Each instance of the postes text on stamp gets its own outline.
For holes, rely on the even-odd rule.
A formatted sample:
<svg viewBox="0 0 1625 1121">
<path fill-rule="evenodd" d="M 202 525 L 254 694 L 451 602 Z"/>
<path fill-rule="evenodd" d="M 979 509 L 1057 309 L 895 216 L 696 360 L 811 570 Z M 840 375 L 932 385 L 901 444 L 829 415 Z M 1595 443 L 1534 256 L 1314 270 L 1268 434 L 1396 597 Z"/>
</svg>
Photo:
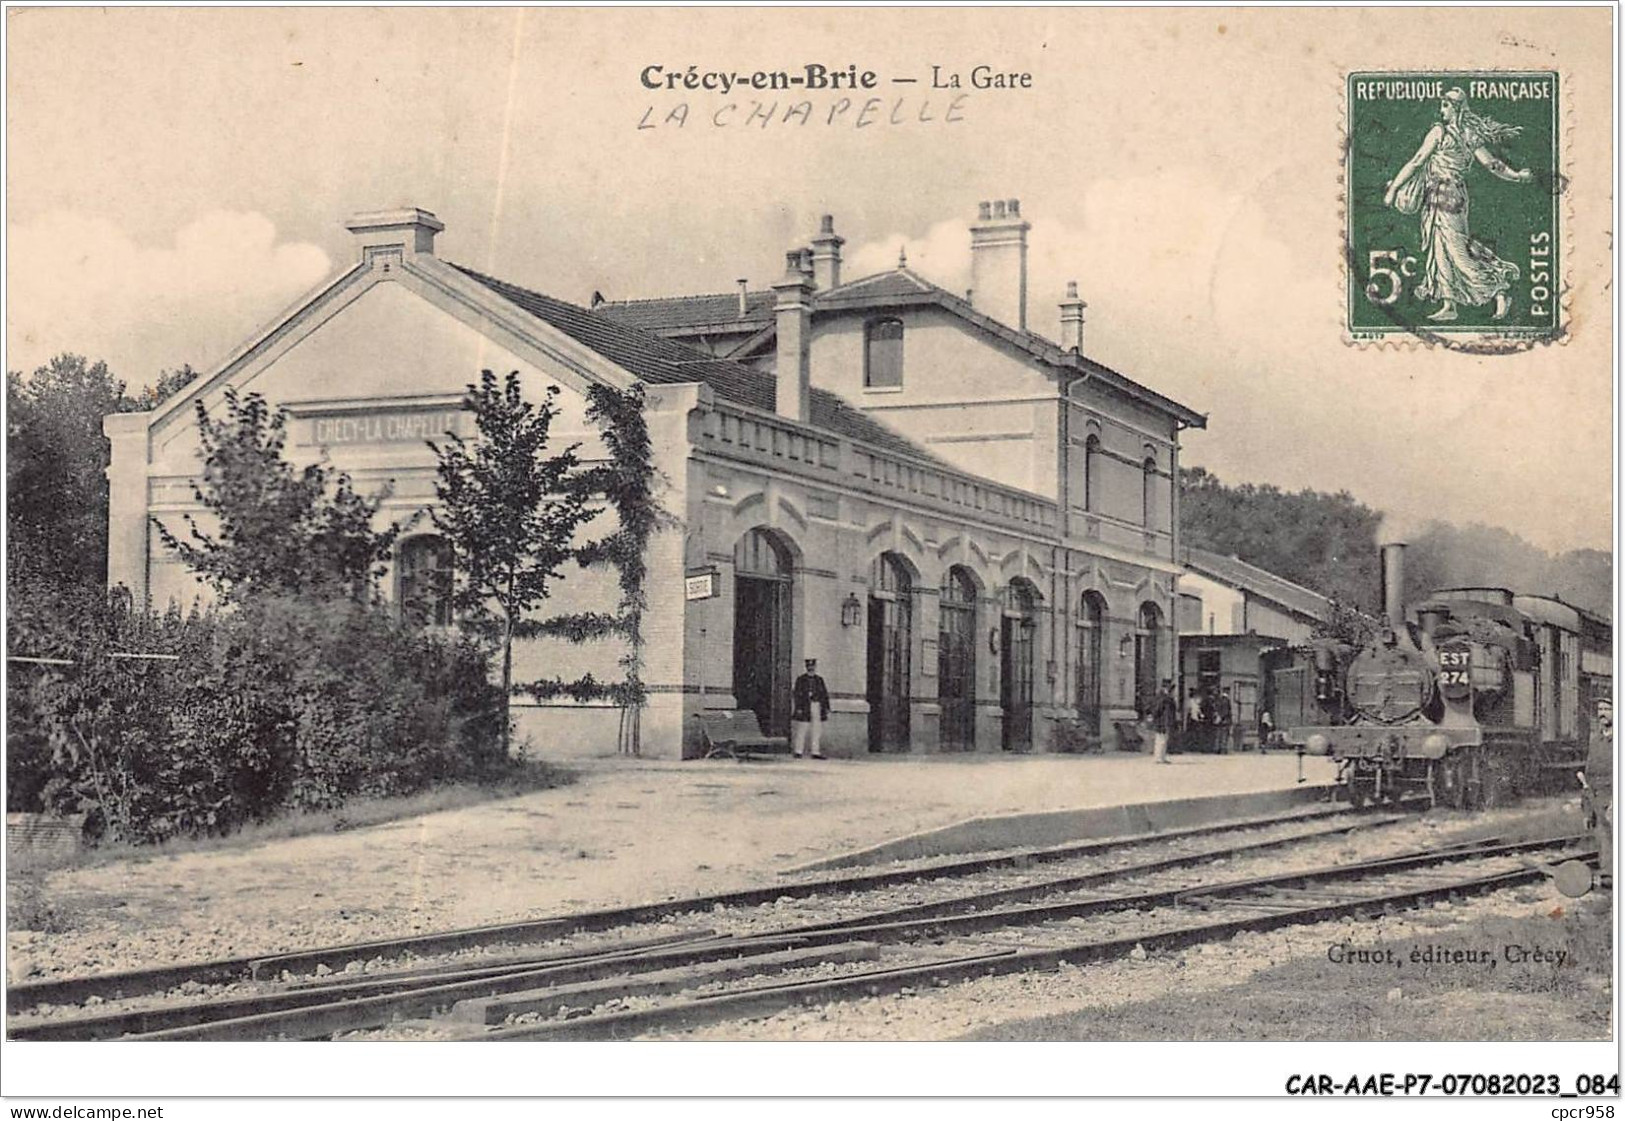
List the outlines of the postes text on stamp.
<svg viewBox="0 0 1625 1121">
<path fill-rule="evenodd" d="M 1530 341 L 1556 336 L 1560 326 L 1559 194 L 1559 78 L 1554 71 L 1353 72 L 1347 79 L 1346 201 L 1347 331 L 1356 340 L 1408 335 L 1442 342 L 1464 335 Z"/>
</svg>

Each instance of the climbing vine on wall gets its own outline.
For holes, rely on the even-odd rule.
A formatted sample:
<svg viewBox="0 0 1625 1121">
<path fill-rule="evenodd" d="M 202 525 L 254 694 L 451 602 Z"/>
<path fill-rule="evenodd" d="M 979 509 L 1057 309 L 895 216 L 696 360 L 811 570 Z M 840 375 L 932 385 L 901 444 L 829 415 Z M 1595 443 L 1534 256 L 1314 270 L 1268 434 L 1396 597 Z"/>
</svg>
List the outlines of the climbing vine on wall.
<svg viewBox="0 0 1625 1121">
<path fill-rule="evenodd" d="M 572 680 L 557 677 L 530 682 L 516 688 L 539 701 L 566 697 L 579 702 L 606 700 L 621 708 L 620 750 L 635 755 L 640 753 L 641 712 L 648 694 L 643 678 L 643 625 L 647 604 L 647 548 L 654 534 L 678 523 L 661 508 L 654 494 L 658 481 L 645 414 L 646 394 L 641 383 L 622 391 L 602 384 L 589 387 L 587 416 L 601 430 L 608 455 L 603 463 L 584 468 L 577 477 L 577 484 L 616 513 L 617 529 L 576 549 L 576 560 L 582 568 L 610 567 L 616 571 L 620 595 L 614 611 L 568 613 L 521 623 L 516 636 L 558 638 L 576 644 L 618 637 L 625 641 L 625 651 L 618 660 L 624 676 L 620 682 L 600 681 L 589 673 Z"/>
</svg>

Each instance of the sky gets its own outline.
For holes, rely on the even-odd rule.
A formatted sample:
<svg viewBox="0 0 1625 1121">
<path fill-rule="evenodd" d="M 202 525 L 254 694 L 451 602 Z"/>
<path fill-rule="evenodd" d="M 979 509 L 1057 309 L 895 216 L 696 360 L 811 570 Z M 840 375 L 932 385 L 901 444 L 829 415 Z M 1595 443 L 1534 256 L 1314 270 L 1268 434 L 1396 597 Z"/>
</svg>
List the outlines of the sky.
<svg viewBox="0 0 1625 1121">
<path fill-rule="evenodd" d="M 893 267 L 901 247 L 916 270 L 955 292 L 968 287 L 968 224 L 980 199 L 1019 198 L 1030 230 L 1030 326 L 1054 338 L 1065 282 L 1075 279 L 1087 304 L 1086 353 L 1210 417 L 1207 429 L 1185 433 L 1183 457 L 1231 481 L 1348 492 L 1407 526 L 1433 518 L 1504 526 L 1548 550 L 1612 547 L 1611 14 L 1609 10 L 954 9 L 928 10 L 112 9 L 8 10 L 7 364 L 25 372 L 64 350 L 103 359 L 134 388 L 185 362 L 206 370 L 355 254 L 341 221 L 358 211 L 417 204 L 444 220 L 440 255 L 570 301 L 728 290 L 739 276 L 765 288 L 828 212 L 846 241 L 846 276 Z M 1344 75 L 1351 69 L 1558 69 L 1563 85 L 1568 340 L 1520 354 L 1481 356 L 1411 345 L 1353 346 L 1343 336 L 1342 172 Z M 880 74 L 883 109 L 858 128 L 861 103 L 837 112 L 841 93 L 646 89 L 643 72 L 797 70 L 808 63 Z M 931 89 L 932 67 L 967 84 L 975 65 L 1032 76 L 1028 89 Z M 768 126 L 741 124 L 756 100 L 779 107 Z M 782 118 L 802 98 L 815 106 L 806 124 Z"/>
</svg>

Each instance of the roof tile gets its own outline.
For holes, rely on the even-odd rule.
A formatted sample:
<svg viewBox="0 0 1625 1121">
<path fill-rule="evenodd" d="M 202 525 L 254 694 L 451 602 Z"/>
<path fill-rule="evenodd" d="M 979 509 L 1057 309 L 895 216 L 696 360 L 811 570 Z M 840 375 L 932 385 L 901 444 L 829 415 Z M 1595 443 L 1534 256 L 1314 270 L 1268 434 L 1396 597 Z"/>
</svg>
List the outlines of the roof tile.
<svg viewBox="0 0 1625 1121">
<path fill-rule="evenodd" d="M 711 357 L 695 349 L 574 305 L 485 275 L 447 261 L 454 268 L 525 311 L 577 340 L 643 381 L 653 384 L 682 384 L 700 382 L 709 385 L 724 400 L 767 412 L 776 411 L 776 386 L 774 376 L 740 363 Z M 834 433 L 891 452 L 948 467 L 945 461 L 825 389 L 811 389 L 809 423 Z"/>
<path fill-rule="evenodd" d="M 755 331 L 773 319 L 775 292 L 767 291 L 746 292 L 746 308 L 744 314 L 740 313 L 738 292 L 606 302 L 592 309 L 593 313 L 633 327 L 656 332 L 695 330 L 699 329 Z"/>
</svg>

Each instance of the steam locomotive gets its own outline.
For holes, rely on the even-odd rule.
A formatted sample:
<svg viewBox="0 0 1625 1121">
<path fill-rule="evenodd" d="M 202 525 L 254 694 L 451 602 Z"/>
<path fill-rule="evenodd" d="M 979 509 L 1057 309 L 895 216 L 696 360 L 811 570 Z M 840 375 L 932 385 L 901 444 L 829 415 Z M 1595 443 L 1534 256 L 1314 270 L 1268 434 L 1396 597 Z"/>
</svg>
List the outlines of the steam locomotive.
<svg viewBox="0 0 1625 1121">
<path fill-rule="evenodd" d="M 1609 621 L 1551 597 L 1517 594 L 1502 588 L 1468 587 L 1439 590 L 1406 613 L 1401 597 L 1403 545 L 1383 548 L 1383 598 L 1386 618 L 1374 639 L 1357 649 L 1321 640 L 1300 655 L 1296 665 L 1277 665 L 1269 681 L 1276 707 L 1296 719 L 1286 737 L 1308 754 L 1331 755 L 1354 805 L 1414 798 L 1458 808 L 1487 808 L 1539 788 L 1551 777 L 1572 788 L 1595 739 L 1611 735 L 1612 629 Z"/>
</svg>

